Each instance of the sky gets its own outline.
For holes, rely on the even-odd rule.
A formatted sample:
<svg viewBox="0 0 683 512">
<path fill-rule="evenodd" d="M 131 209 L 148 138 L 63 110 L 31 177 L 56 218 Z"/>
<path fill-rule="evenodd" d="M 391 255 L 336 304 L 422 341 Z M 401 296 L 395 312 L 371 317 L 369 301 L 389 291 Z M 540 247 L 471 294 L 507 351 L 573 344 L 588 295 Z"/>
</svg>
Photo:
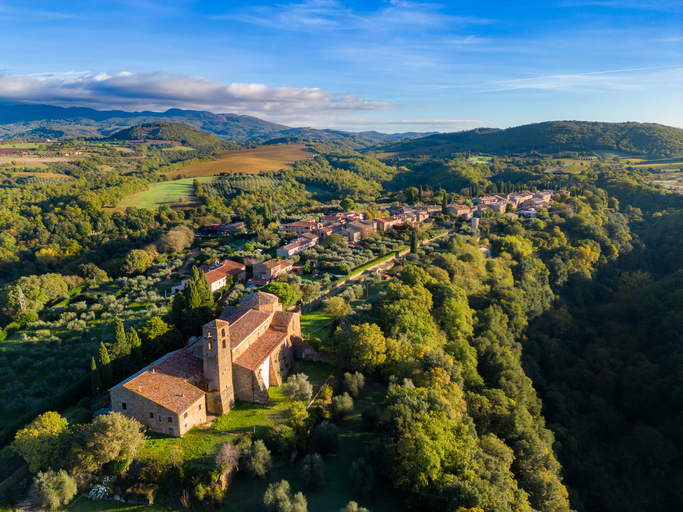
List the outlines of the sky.
<svg viewBox="0 0 683 512">
<path fill-rule="evenodd" d="M 118 0 L 0 1 L 0 101 L 136 111 L 178 108 L 250 115 L 291 126 L 386 132 L 432 131 L 449 132 L 484 127 L 507 127 L 553 120 L 650 122 L 683 128 L 683 2 L 679 0 L 641 0 L 453 1 L 443 2 L 314 0 L 269 2 L 265 1 Z"/>
</svg>

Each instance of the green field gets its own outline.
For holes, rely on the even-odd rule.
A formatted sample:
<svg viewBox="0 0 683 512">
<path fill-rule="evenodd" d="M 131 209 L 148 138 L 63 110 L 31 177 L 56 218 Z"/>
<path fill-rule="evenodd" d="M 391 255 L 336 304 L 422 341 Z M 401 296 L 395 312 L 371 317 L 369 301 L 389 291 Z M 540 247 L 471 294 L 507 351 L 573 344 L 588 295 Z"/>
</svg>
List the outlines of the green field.
<svg viewBox="0 0 683 512">
<path fill-rule="evenodd" d="M 167 204 L 173 208 L 180 208 L 189 206 L 193 204 L 195 198 L 192 183 L 196 179 L 201 182 L 213 181 L 216 178 L 210 177 L 198 177 L 200 178 L 189 178 L 159 183 L 149 184 L 149 190 L 137 193 L 122 199 L 117 206 L 117 209 L 124 210 L 128 207 L 132 207 L 156 209 L 165 204 Z M 179 200 L 190 198 L 182 202 Z"/>
<path fill-rule="evenodd" d="M 492 159 L 494 158 L 490 157 L 474 156 L 468 158 L 468 162 L 475 163 L 490 163 L 494 160 Z"/>
<path fill-rule="evenodd" d="M 0 148 L 14 148 L 31 149 L 35 149 L 39 147 L 39 145 L 35 143 L 0 143 Z"/>
<path fill-rule="evenodd" d="M 195 149 L 191 147 L 183 146 L 174 146 L 170 148 L 163 148 L 162 151 L 195 151 Z"/>
</svg>

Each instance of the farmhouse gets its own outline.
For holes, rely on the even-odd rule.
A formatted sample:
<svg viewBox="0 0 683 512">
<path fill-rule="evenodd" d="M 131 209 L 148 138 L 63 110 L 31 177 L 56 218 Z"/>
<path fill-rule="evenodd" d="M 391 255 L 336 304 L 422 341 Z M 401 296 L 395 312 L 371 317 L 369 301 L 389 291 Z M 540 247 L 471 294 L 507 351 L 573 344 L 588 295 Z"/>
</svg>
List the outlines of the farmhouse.
<svg viewBox="0 0 683 512">
<path fill-rule="evenodd" d="M 312 218 L 306 218 L 296 222 L 285 224 L 279 226 L 279 230 L 291 233 L 295 233 L 299 236 L 307 232 L 314 231 L 323 227 L 322 223 L 318 223 L 315 219 L 311 217 Z"/>
<path fill-rule="evenodd" d="M 279 248 L 275 251 L 278 257 L 290 257 L 300 253 L 317 245 L 319 240 L 319 236 L 311 232 L 306 232 L 294 241 Z"/>
<path fill-rule="evenodd" d="M 259 292 L 243 297 L 239 307 L 226 307 L 221 316 L 203 327 L 203 336 L 193 344 L 170 353 L 110 389 L 113 410 L 136 419 L 149 430 L 180 438 L 195 426 L 206 423 L 208 415 L 225 414 L 234 407 L 235 400 L 263 403 L 268 403 L 268 387 L 281 385 L 293 361 L 292 340 L 298 340 L 301 335 L 299 313 L 282 312 L 282 306 L 275 295 Z"/>
<path fill-rule="evenodd" d="M 276 261 L 278 260 L 271 260 L 264 262 L 253 265 L 253 279 L 268 282 L 276 278 L 278 276 L 290 272 L 292 267 L 292 263 L 286 260 Z"/>
<path fill-rule="evenodd" d="M 242 284 L 246 282 L 246 265 L 229 260 L 228 259 L 211 266 L 205 265 L 201 267 L 209 283 L 210 287 L 212 293 L 226 286 L 228 282 L 228 276 L 233 276 L 234 279 L 233 284 Z M 190 278 L 189 277 L 182 280 L 179 284 L 171 288 L 173 294 L 183 290 L 187 287 Z"/>
</svg>

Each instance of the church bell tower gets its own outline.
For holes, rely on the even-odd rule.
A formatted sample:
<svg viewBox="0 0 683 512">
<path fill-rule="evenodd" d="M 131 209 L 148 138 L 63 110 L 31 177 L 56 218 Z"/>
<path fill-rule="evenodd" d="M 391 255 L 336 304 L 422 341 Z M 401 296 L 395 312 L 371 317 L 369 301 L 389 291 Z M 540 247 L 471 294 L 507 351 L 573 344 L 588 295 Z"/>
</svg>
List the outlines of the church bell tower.
<svg viewBox="0 0 683 512">
<path fill-rule="evenodd" d="M 203 326 L 203 375 L 208 387 L 207 398 L 207 412 L 215 414 L 225 414 L 235 406 L 232 371 L 232 355 L 229 331 L 229 322 L 218 319 Z"/>
</svg>

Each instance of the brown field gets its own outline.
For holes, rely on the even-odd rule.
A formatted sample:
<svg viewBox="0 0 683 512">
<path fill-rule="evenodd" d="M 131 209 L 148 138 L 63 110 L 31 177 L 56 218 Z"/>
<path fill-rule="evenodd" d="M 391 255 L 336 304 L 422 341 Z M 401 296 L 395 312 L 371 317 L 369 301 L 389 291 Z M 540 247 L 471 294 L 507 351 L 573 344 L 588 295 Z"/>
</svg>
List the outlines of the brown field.
<svg viewBox="0 0 683 512">
<path fill-rule="evenodd" d="M 0 165 L 14 162 L 18 162 L 22 164 L 39 164 L 61 162 L 68 162 L 77 160 L 77 158 L 69 157 L 21 157 L 9 155 L 4 156 L 0 156 Z"/>
<path fill-rule="evenodd" d="M 286 167 L 291 167 L 294 161 L 314 158 L 312 153 L 303 145 L 299 145 L 274 146 L 268 147 L 224 152 L 214 161 L 189 165 L 166 175 L 171 179 L 180 174 L 189 177 L 215 176 L 223 172 L 246 173 L 251 173 L 255 174 L 264 171 L 271 170 L 276 171 Z"/>
</svg>

